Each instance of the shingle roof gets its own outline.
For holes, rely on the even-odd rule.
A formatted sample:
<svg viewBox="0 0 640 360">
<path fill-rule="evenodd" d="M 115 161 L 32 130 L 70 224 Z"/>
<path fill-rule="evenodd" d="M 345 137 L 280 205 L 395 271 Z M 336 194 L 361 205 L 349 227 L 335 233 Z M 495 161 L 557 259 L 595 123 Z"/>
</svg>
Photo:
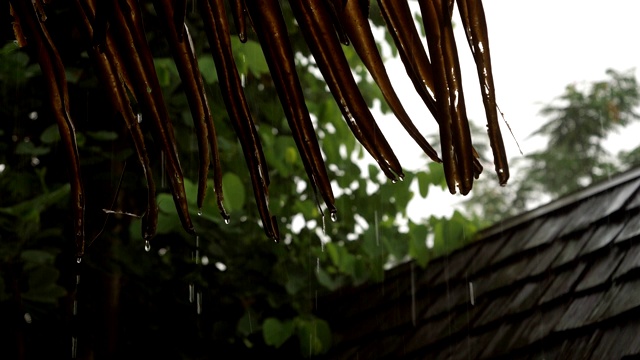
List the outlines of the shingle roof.
<svg viewBox="0 0 640 360">
<path fill-rule="evenodd" d="M 320 315 L 329 320 L 334 336 L 334 346 L 326 358 L 345 359 L 405 358 L 410 359 L 476 359 L 480 358 L 535 359 L 567 358 L 596 359 L 640 356 L 640 225 L 640 169 L 636 169 L 501 223 L 481 233 L 479 240 L 447 256 L 434 260 L 424 270 L 409 262 L 389 271 L 383 283 L 340 290 L 325 299 L 319 309 Z"/>
</svg>

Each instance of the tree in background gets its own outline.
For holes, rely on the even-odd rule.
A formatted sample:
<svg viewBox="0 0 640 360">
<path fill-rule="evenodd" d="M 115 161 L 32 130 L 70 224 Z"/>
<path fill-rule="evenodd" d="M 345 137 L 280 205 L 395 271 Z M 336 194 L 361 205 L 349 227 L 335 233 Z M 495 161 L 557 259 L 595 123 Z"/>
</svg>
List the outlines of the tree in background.
<svg viewBox="0 0 640 360">
<path fill-rule="evenodd" d="M 639 163 L 640 147 L 630 151 L 612 155 L 603 145 L 608 136 L 640 118 L 637 109 L 640 102 L 640 89 L 632 71 L 622 72 L 606 70 L 607 79 L 590 83 L 585 86 L 573 84 L 567 86 L 564 93 L 551 103 L 543 107 L 540 114 L 549 120 L 531 136 L 539 136 L 547 140 L 547 148 L 524 156 L 513 165 L 521 169 L 506 188 L 497 188 L 480 181 L 476 186 L 472 198 L 464 204 L 467 214 L 472 214 L 483 221 L 488 225 L 525 211 L 545 200 L 554 199 L 578 190 L 595 182 L 605 179 L 615 173 L 629 169 Z"/>
</svg>

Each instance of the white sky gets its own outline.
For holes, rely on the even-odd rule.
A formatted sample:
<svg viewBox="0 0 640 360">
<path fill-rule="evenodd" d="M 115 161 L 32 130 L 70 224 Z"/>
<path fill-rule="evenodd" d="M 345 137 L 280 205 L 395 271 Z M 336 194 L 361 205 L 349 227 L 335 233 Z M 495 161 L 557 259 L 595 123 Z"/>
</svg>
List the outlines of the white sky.
<svg viewBox="0 0 640 360">
<path fill-rule="evenodd" d="M 605 79 L 605 69 L 611 68 L 622 72 L 635 67 L 638 78 L 640 63 L 640 0 L 541 0 L 530 2 L 511 0 L 484 0 L 484 6 L 487 20 L 497 101 L 525 155 L 545 146 L 543 141 L 528 136 L 546 120 L 537 114 L 542 106 L 562 94 L 567 84 Z M 414 121 L 424 132 L 433 133 L 437 131 L 435 124 L 407 77 L 400 60 L 388 62 L 388 68 L 396 90 Z M 460 54 L 464 88 L 469 118 L 479 124 L 484 124 L 485 119 L 475 67 L 461 26 L 457 26 L 457 46 Z M 413 218 L 425 217 L 433 213 L 437 215 L 451 215 L 454 204 L 464 199 L 460 196 L 452 196 L 447 192 L 439 195 L 430 195 L 428 201 L 414 201 L 408 209 Z M 426 159 L 410 138 L 398 130 L 398 134 L 387 136 L 403 166 L 408 169 L 418 169 L 424 166 Z M 637 131 L 626 131 L 610 141 L 612 151 L 640 146 L 640 138 Z M 510 159 L 520 155 L 513 139 L 503 125 L 503 136 Z M 497 182 L 492 168 L 486 168 L 481 177 Z M 379 120 L 380 127 L 387 132 L 388 124 L 397 123 L 394 118 Z M 454 18 L 456 24 L 462 23 Z"/>
</svg>

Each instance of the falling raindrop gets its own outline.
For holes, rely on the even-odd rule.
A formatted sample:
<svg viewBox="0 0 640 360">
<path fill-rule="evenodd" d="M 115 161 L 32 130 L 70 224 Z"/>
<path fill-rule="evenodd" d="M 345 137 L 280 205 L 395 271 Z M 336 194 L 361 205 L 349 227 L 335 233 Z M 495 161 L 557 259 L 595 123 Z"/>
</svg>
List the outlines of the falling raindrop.
<svg viewBox="0 0 640 360">
<path fill-rule="evenodd" d="M 30 120 L 37 120 L 38 118 L 38 113 L 35 111 L 33 111 L 29 113 L 28 116 Z"/>
<path fill-rule="evenodd" d="M 72 344 L 71 353 L 72 359 L 78 358 L 77 357 L 77 345 L 78 340 L 76 336 L 72 336 Z"/>
<path fill-rule="evenodd" d="M 196 312 L 199 316 L 202 312 L 202 292 L 200 291 L 198 291 L 196 295 Z"/>
<path fill-rule="evenodd" d="M 192 303 L 194 302 L 194 298 L 195 286 L 193 283 L 190 283 L 189 286 L 189 302 Z"/>
<path fill-rule="evenodd" d="M 322 233 L 325 234 L 326 234 L 326 224 L 324 214 L 322 216 Z"/>
<path fill-rule="evenodd" d="M 216 261 L 215 266 L 219 271 L 226 271 L 227 268 L 225 264 L 221 262 L 217 262 Z"/>
<path fill-rule="evenodd" d="M 140 124 L 142 121 L 142 115 L 141 113 L 137 113 L 136 118 L 137 116 L 137 122 Z"/>
<path fill-rule="evenodd" d="M 166 187 L 166 183 L 165 166 L 165 156 L 164 151 L 161 151 L 161 187 L 164 188 Z"/>
<path fill-rule="evenodd" d="M 469 288 L 469 292 L 470 302 L 473 307 L 475 305 L 475 301 L 474 290 L 473 283 L 471 282 L 468 283 Z"/>
<path fill-rule="evenodd" d="M 82 261 L 82 258 L 81 257 L 77 257 L 76 261 L 79 265 Z"/>
<path fill-rule="evenodd" d="M 319 273 L 320 269 L 320 264 L 319 257 L 317 257 L 316 260 L 317 260 L 316 263 L 316 273 Z"/>
<path fill-rule="evenodd" d="M 77 315 L 78 309 L 78 304 L 77 300 L 78 299 L 74 300 L 73 305 L 73 312 L 72 312 L 74 316 Z"/>
<path fill-rule="evenodd" d="M 144 248 L 146 252 L 149 252 L 151 250 L 151 246 L 149 241 L 147 240 L 146 239 Z"/>
<path fill-rule="evenodd" d="M 30 314 L 31 313 L 26 312 L 24 315 L 24 319 L 27 324 L 31 324 L 32 322 L 32 318 Z"/>
<path fill-rule="evenodd" d="M 379 246 L 379 232 L 378 219 L 378 215 L 377 210 L 374 210 L 374 221 L 376 245 Z"/>
<path fill-rule="evenodd" d="M 330 219 L 331 217 L 332 222 L 336 222 L 337 220 L 337 213 L 336 211 L 332 211 L 330 214 Z"/>
</svg>

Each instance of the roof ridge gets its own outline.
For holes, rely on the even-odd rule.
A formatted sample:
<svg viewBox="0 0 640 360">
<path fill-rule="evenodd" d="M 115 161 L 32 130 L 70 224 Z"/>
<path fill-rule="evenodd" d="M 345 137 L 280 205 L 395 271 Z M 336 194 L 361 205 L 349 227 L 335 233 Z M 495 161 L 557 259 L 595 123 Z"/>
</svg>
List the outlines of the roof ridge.
<svg viewBox="0 0 640 360">
<path fill-rule="evenodd" d="M 531 210 L 499 222 L 489 227 L 477 232 L 478 240 L 487 238 L 518 226 L 534 219 L 568 206 L 574 205 L 580 201 L 630 181 L 640 178 L 640 166 L 615 175 L 598 183 L 590 185 L 582 189 L 564 196 Z"/>
</svg>

